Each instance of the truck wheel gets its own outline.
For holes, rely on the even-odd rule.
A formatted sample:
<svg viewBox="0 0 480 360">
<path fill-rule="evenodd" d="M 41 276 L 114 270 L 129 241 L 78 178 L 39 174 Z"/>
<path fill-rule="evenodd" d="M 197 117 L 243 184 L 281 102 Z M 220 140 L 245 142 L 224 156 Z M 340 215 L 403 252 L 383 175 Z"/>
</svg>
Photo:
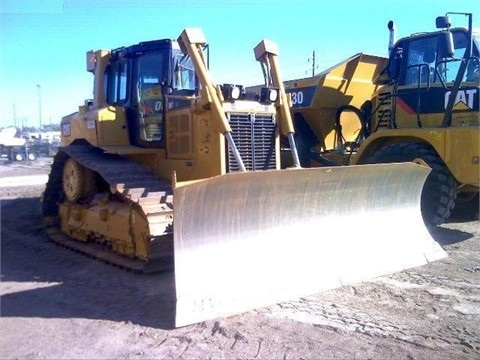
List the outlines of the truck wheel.
<svg viewBox="0 0 480 360">
<path fill-rule="evenodd" d="M 16 161 L 23 161 L 24 159 L 24 157 L 22 153 L 15 153 L 14 157 Z"/>
<path fill-rule="evenodd" d="M 31 152 L 29 153 L 28 154 L 28 160 L 32 161 L 36 160 L 37 157 L 35 153 Z"/>
<path fill-rule="evenodd" d="M 421 197 L 421 207 L 423 219 L 426 224 L 435 226 L 444 222 L 449 217 L 454 204 L 457 186 L 456 181 L 451 173 L 445 164 L 432 147 L 425 144 L 408 142 L 387 145 L 371 155 L 367 162 L 373 163 L 410 162 L 416 159 L 421 159 L 430 166 L 432 170 L 426 180 Z"/>
</svg>

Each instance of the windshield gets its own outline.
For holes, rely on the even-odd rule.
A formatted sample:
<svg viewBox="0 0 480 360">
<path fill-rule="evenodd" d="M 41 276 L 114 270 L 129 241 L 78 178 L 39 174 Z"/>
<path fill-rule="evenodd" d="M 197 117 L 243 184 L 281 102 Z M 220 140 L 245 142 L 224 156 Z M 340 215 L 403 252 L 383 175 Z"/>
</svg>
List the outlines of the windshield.
<svg viewBox="0 0 480 360">
<path fill-rule="evenodd" d="M 174 74 L 173 85 L 174 91 L 179 91 L 183 90 L 192 91 L 192 96 L 195 91 L 195 76 L 194 67 L 191 58 L 187 55 L 186 55 L 180 53 L 175 55 L 174 62 L 175 65 L 174 70 Z"/>
<path fill-rule="evenodd" d="M 442 58 L 440 49 L 442 45 L 439 41 L 439 37 L 435 34 L 427 36 L 420 36 L 411 40 L 408 45 L 408 49 L 405 80 L 405 85 L 411 85 L 446 82 L 453 82 L 455 79 L 465 56 L 469 40 L 466 30 L 457 30 L 452 31 L 454 46 L 453 58 Z M 475 44 L 472 53 L 473 57 L 468 60 L 467 70 L 462 81 L 476 81 L 478 78 L 478 48 Z"/>
</svg>

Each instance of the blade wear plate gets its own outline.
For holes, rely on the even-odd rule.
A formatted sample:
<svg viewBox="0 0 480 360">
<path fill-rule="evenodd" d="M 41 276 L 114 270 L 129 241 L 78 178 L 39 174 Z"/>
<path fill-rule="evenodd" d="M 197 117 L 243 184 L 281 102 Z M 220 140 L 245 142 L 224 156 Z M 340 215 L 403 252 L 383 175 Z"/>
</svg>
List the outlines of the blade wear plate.
<svg viewBox="0 0 480 360">
<path fill-rule="evenodd" d="M 175 275 L 177 296 L 176 327 L 237 313 L 318 292 L 322 290 L 369 279 L 382 275 L 421 265 L 445 257 L 445 253 L 429 234 L 423 222 L 420 209 L 421 190 L 430 169 L 412 163 L 402 164 L 384 164 L 227 174 L 174 189 L 174 226 Z"/>
</svg>

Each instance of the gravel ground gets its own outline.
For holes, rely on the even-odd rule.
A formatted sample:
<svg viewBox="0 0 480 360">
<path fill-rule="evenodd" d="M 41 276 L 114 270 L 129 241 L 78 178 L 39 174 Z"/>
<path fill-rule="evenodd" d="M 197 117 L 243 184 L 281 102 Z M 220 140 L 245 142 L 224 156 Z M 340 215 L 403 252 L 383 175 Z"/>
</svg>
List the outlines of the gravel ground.
<svg viewBox="0 0 480 360">
<path fill-rule="evenodd" d="M 480 223 L 461 214 L 456 219 L 433 230 L 432 235 L 449 254 L 448 258 L 417 268 L 378 278 L 372 281 L 328 291 L 293 301 L 255 310 L 236 316 L 209 321 L 172 330 L 173 307 L 172 296 L 173 273 L 139 275 L 124 271 L 57 246 L 45 237 L 41 224 L 40 201 L 43 185 L 24 179 L 24 175 L 46 175 L 49 171 L 50 158 L 30 163 L 9 164 L 1 160 L 0 167 L 1 231 L 1 278 L 0 359 L 96 359 L 129 358 L 141 359 L 162 358 L 255 358 L 398 359 L 480 359 Z M 16 176 L 14 183 L 5 179 Z"/>
</svg>

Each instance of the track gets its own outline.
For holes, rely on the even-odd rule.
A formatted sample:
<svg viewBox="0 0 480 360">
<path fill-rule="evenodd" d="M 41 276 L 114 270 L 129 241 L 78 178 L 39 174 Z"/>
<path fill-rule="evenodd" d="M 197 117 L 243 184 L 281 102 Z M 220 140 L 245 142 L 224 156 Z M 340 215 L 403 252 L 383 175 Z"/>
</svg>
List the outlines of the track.
<svg viewBox="0 0 480 360">
<path fill-rule="evenodd" d="M 100 149 L 87 145 L 75 145 L 60 148 L 54 159 L 42 201 L 43 216 L 47 234 L 50 239 L 61 245 L 87 255 L 117 266 L 138 272 L 151 272 L 171 269 L 173 265 L 173 195 L 171 187 L 168 183 L 155 175 L 146 167 L 141 164 L 115 154 L 106 154 Z M 65 235 L 60 229 L 60 222 L 58 216 L 58 205 L 64 200 L 62 180 L 64 164 L 68 158 L 72 158 L 80 164 L 96 172 L 97 176 L 101 178 L 110 189 L 111 193 L 120 201 L 129 203 L 133 206 L 140 207 L 150 226 L 151 231 L 150 256 L 148 261 L 128 257 L 120 254 L 114 253 L 111 249 L 93 241 L 83 242 L 72 239 Z M 160 234 L 156 229 L 164 227 L 167 222 L 169 230 Z"/>
</svg>

